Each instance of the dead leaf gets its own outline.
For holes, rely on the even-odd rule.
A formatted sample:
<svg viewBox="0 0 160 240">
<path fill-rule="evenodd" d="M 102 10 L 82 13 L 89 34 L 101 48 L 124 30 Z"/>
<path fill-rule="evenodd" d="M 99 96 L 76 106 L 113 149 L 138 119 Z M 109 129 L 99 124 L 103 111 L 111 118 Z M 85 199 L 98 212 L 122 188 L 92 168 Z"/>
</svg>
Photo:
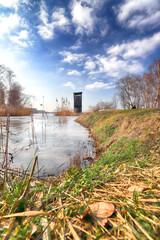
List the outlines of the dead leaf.
<svg viewBox="0 0 160 240">
<path fill-rule="evenodd" d="M 36 201 L 34 204 L 36 208 L 40 208 L 42 206 L 42 202 L 40 201 Z"/>
<path fill-rule="evenodd" d="M 40 201 L 43 197 L 43 191 L 42 191 L 38 193 L 36 193 L 35 197 L 39 199 Z"/>
<path fill-rule="evenodd" d="M 51 231 L 53 231 L 53 230 L 55 226 L 55 222 L 52 221 L 49 225 Z"/>
<path fill-rule="evenodd" d="M 37 208 L 40 208 L 42 205 L 41 199 L 43 198 L 43 191 L 42 191 L 38 193 L 37 192 L 35 196 L 38 200 L 34 203 Z"/>
<path fill-rule="evenodd" d="M 34 187 L 38 185 L 41 185 L 43 183 L 37 180 L 33 180 L 30 184 L 33 188 Z"/>
<path fill-rule="evenodd" d="M 134 190 L 135 191 L 139 193 L 141 192 L 146 188 L 144 186 L 140 185 L 133 185 L 129 187 L 127 192 L 130 194 L 133 194 Z"/>
<path fill-rule="evenodd" d="M 82 219 L 87 215 L 90 213 L 90 209 L 87 209 L 80 217 L 80 219 Z"/>
<path fill-rule="evenodd" d="M 82 220 L 87 214 L 91 214 L 91 215 L 93 214 L 100 223 L 101 223 L 104 227 L 107 222 L 108 222 L 108 218 L 115 212 L 115 208 L 114 204 L 105 202 L 96 202 L 94 203 L 89 205 L 89 209 L 83 213 L 83 215 L 81 217 Z"/>
<path fill-rule="evenodd" d="M 86 157 L 86 158 L 81 159 L 83 160 L 94 161 L 94 158 L 90 157 Z"/>
<path fill-rule="evenodd" d="M 80 192 L 81 192 L 85 191 L 89 188 L 85 187 L 81 189 Z"/>
<path fill-rule="evenodd" d="M 30 235 L 26 238 L 26 240 L 30 240 L 32 235 L 36 232 L 38 228 L 37 225 L 31 222 L 32 227 L 32 231 Z"/>
</svg>

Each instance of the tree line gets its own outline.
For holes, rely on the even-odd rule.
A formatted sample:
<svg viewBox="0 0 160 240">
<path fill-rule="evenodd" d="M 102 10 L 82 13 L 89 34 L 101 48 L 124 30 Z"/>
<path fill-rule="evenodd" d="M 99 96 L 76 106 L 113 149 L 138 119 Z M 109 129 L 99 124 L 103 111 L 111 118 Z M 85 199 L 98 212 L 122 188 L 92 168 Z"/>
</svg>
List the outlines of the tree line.
<svg viewBox="0 0 160 240">
<path fill-rule="evenodd" d="M 148 72 L 143 74 L 142 76 L 133 74 L 128 74 L 118 80 L 116 84 L 116 87 L 118 91 L 118 96 L 120 100 L 121 104 L 124 109 L 137 108 L 160 108 L 160 59 L 155 59 L 148 69 Z"/>
<path fill-rule="evenodd" d="M 0 65 L 0 107 L 1 109 L 12 108 L 29 107 L 30 103 L 30 96 L 27 95 L 23 93 L 23 89 L 21 85 L 17 82 L 15 81 L 16 77 L 13 71 L 9 68 L 3 65 Z"/>
<path fill-rule="evenodd" d="M 129 74 L 129 73 L 119 79 L 116 83 L 116 87 L 117 91 L 110 102 L 106 102 L 101 100 L 97 102 L 98 103 L 94 106 L 90 106 L 89 108 L 93 111 L 99 111 L 108 109 L 116 109 L 119 102 L 124 109 L 143 108 L 160 108 L 160 59 L 155 59 L 148 69 L 148 72 L 143 74 L 142 76 L 134 74 Z"/>
</svg>

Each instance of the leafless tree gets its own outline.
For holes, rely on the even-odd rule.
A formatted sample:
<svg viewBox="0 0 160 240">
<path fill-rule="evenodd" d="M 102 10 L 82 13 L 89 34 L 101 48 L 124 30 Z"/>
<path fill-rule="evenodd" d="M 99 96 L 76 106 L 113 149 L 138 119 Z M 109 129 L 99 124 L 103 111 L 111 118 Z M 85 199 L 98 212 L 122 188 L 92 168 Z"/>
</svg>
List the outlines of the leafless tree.
<svg viewBox="0 0 160 240">
<path fill-rule="evenodd" d="M 112 109 L 116 109 L 116 103 L 114 98 L 114 101 L 109 102 L 105 102 L 101 100 L 98 102 L 97 103 L 95 106 L 91 106 L 89 107 L 92 111 L 97 112 L 103 110 Z"/>
<path fill-rule="evenodd" d="M 18 84 L 20 83 L 15 82 L 13 83 L 12 84 L 8 92 L 8 106 L 11 107 L 18 107 L 22 106 L 22 87 Z"/>
<path fill-rule="evenodd" d="M 0 65 L 0 106 L 4 105 L 6 103 L 8 107 L 27 107 L 25 106 L 30 107 L 30 96 L 23 93 L 23 90 L 20 84 L 16 82 L 15 81 L 16 76 L 12 70 L 3 65 Z"/>
<path fill-rule="evenodd" d="M 155 99 L 154 100 L 154 107 L 158 106 L 159 109 L 160 107 L 160 59 L 156 59 L 153 63 L 154 64 L 150 65 L 149 69 L 149 73 L 144 74 L 144 77 L 146 81 L 151 88 L 153 92 L 153 95 Z"/>
<path fill-rule="evenodd" d="M 3 82 L 0 81 L 0 107 L 3 107 L 5 104 L 5 87 L 3 83 Z"/>
<path fill-rule="evenodd" d="M 141 80 L 140 76 L 139 76 L 132 74 L 127 74 L 127 75 L 119 79 L 116 84 L 116 87 L 118 91 L 118 95 L 120 99 L 122 105 L 124 109 L 129 109 L 135 106 L 137 108 L 141 107 L 140 106 L 141 99 L 140 88 L 140 80 Z"/>
</svg>

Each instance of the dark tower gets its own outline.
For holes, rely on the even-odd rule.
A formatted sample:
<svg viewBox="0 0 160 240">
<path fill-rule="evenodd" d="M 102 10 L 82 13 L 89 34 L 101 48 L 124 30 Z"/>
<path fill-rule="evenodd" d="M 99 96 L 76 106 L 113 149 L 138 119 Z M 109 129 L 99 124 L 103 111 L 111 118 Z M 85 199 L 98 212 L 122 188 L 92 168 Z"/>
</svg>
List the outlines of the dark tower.
<svg viewBox="0 0 160 240">
<path fill-rule="evenodd" d="M 82 111 L 82 92 L 77 92 L 75 93 L 74 94 L 74 111 L 77 113 L 81 113 Z"/>
</svg>

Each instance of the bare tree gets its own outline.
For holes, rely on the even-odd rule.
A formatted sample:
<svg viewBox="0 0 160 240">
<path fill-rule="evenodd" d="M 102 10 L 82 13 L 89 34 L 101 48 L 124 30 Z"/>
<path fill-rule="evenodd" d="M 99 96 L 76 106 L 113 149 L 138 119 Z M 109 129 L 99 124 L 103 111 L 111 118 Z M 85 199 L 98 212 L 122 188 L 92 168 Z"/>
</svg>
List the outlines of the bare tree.
<svg viewBox="0 0 160 240">
<path fill-rule="evenodd" d="M 98 102 L 97 103 L 95 106 L 91 106 L 89 107 L 92 111 L 97 112 L 103 110 L 112 109 L 116 109 L 116 105 L 115 98 L 113 101 L 109 102 L 105 102 L 101 100 Z"/>
<path fill-rule="evenodd" d="M 120 99 L 122 105 L 124 109 L 129 109 L 135 106 L 137 108 L 141 107 L 140 106 L 141 99 L 140 88 L 140 80 L 141 80 L 140 76 L 139 76 L 132 74 L 127 74 L 127 75 L 118 80 L 116 84 L 116 88 L 118 89 L 118 95 Z"/>
<path fill-rule="evenodd" d="M 6 67 L 4 65 L 0 65 L 0 107 L 3 107 L 5 104 L 5 94 L 6 96 L 5 91 L 5 87 L 4 83 L 5 77 Z"/>
<path fill-rule="evenodd" d="M 5 87 L 3 83 L 3 82 L 0 81 L 0 107 L 3 107 L 5 104 Z"/>
<path fill-rule="evenodd" d="M 10 107 L 30 107 L 30 96 L 23 93 L 21 85 L 15 81 L 16 76 L 12 70 L 3 65 L 0 65 L 0 106 L 3 106 L 5 103 L 6 102 L 9 108 Z"/>
<path fill-rule="evenodd" d="M 155 96 L 154 103 L 155 101 L 154 107 L 158 106 L 159 109 L 160 107 L 160 59 L 156 59 L 153 63 L 154 64 L 150 65 L 149 69 L 149 73 L 144 74 L 144 77 L 146 81 L 151 88 L 153 92 L 154 98 Z"/>
<path fill-rule="evenodd" d="M 16 82 L 12 84 L 8 92 L 8 106 L 11 107 L 18 107 L 22 106 L 22 88 L 19 83 Z"/>
</svg>

